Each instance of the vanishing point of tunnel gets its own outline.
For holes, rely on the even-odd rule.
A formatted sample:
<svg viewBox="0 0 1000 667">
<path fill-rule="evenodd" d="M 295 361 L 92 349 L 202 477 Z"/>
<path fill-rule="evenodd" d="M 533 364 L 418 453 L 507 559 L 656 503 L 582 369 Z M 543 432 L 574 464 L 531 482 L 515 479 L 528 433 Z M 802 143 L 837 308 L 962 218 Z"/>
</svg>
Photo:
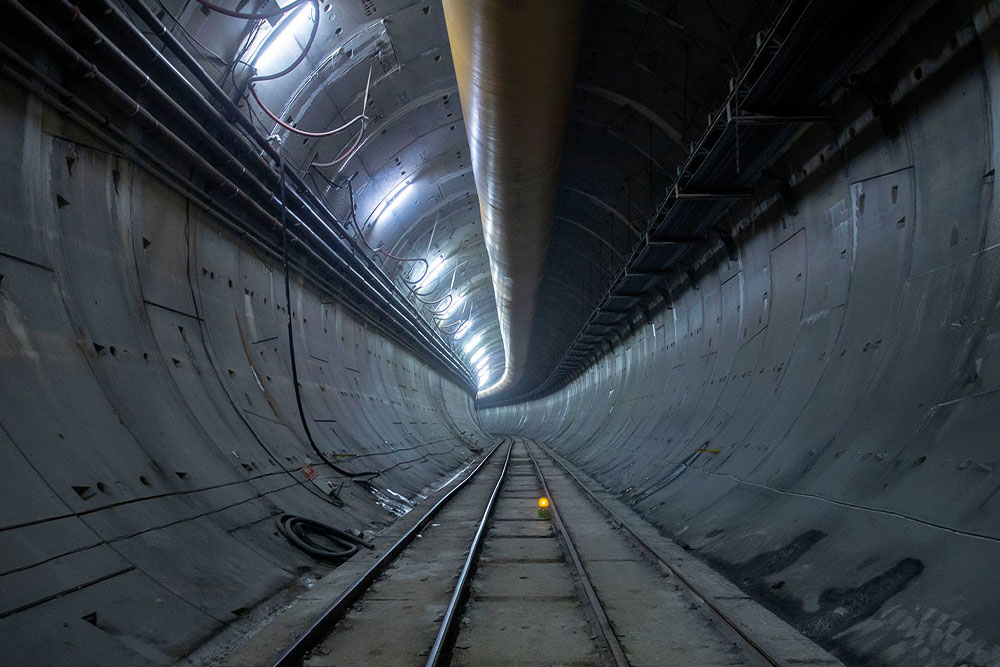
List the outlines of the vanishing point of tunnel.
<svg viewBox="0 0 1000 667">
<path fill-rule="evenodd" d="M 1000 666 L 1000 69 L 999 0 L 0 0 L 0 667 L 96 666 L 305 667 Z"/>
</svg>

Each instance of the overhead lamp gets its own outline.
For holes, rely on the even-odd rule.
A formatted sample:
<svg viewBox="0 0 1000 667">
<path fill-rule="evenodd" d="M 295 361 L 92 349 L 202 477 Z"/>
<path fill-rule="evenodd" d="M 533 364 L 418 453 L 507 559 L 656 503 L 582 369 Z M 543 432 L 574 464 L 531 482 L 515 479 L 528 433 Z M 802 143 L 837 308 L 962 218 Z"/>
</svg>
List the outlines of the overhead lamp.
<svg viewBox="0 0 1000 667">
<path fill-rule="evenodd" d="M 475 365 L 479 360 L 486 353 L 487 349 L 485 345 L 474 352 L 469 359 L 469 364 Z"/>
<path fill-rule="evenodd" d="M 463 353 L 468 354 L 477 347 L 479 343 L 483 337 L 483 331 L 475 335 L 464 344 L 463 349 Z"/>
<path fill-rule="evenodd" d="M 439 257 L 429 262 L 427 268 L 417 285 L 418 289 L 422 288 L 430 283 L 437 278 L 444 265 L 444 257 Z"/>
<path fill-rule="evenodd" d="M 455 331 L 454 335 L 454 339 L 457 341 L 462 339 L 471 329 L 472 323 L 473 323 L 471 318 L 469 318 Z"/>
<path fill-rule="evenodd" d="M 466 295 L 453 296 L 451 302 L 445 310 L 439 315 L 443 318 L 447 319 L 453 316 L 464 301 Z"/>
<path fill-rule="evenodd" d="M 291 61 L 296 55 L 299 48 L 295 38 L 297 34 L 303 31 L 310 21 L 314 3 L 309 3 L 284 15 L 278 23 L 272 28 L 268 22 L 263 22 L 254 40 L 249 46 L 248 51 L 257 50 L 252 64 L 259 71 L 266 73 L 280 69 L 279 64 L 282 60 Z M 281 7 L 290 3 L 278 3 Z M 317 16 L 311 20 L 319 20 Z"/>
<path fill-rule="evenodd" d="M 387 215 L 396 209 L 404 200 L 403 195 L 414 185 L 408 181 L 404 181 L 399 184 L 383 199 L 372 213 L 370 217 L 373 221 L 373 225 L 377 224 L 381 218 Z"/>
</svg>

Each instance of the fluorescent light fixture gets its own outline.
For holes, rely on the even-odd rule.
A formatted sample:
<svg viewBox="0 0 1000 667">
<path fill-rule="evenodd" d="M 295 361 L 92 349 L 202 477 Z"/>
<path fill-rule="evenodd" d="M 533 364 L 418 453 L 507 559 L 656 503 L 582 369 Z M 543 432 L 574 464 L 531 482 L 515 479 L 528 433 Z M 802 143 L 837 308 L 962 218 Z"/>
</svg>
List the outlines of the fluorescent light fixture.
<svg viewBox="0 0 1000 667">
<path fill-rule="evenodd" d="M 473 322 L 471 318 L 469 318 L 457 329 L 454 335 L 454 339 L 457 341 L 462 339 L 470 330 Z"/>
<path fill-rule="evenodd" d="M 298 54 L 298 50 L 302 48 L 295 39 L 297 35 L 309 29 L 310 20 L 319 20 L 311 17 L 314 4 L 310 3 L 286 14 L 272 29 L 265 20 L 250 49 L 259 48 L 253 61 L 253 66 L 262 74 L 269 74 L 278 70 L 282 67 L 282 63 L 289 64 Z"/>
<path fill-rule="evenodd" d="M 378 223 L 382 217 L 387 215 L 396 209 L 403 200 L 403 194 L 410 190 L 413 184 L 407 181 L 404 181 L 399 184 L 383 199 L 372 213 L 370 217 L 373 221 L 373 225 Z"/>
<path fill-rule="evenodd" d="M 451 318 L 457 311 L 464 301 L 465 295 L 454 296 L 454 292 L 451 302 L 446 309 L 442 312 L 440 316 L 445 319 Z"/>
<path fill-rule="evenodd" d="M 421 289 L 437 278 L 444 265 L 444 257 L 440 257 L 429 261 L 427 269 L 417 285 L 417 289 Z"/>
<path fill-rule="evenodd" d="M 475 365 L 479 360 L 486 353 L 487 349 L 485 345 L 477 350 L 469 359 L 469 364 Z"/>
<path fill-rule="evenodd" d="M 483 332 L 480 332 L 467 341 L 463 347 L 463 353 L 468 354 L 477 347 L 483 336 Z"/>
</svg>

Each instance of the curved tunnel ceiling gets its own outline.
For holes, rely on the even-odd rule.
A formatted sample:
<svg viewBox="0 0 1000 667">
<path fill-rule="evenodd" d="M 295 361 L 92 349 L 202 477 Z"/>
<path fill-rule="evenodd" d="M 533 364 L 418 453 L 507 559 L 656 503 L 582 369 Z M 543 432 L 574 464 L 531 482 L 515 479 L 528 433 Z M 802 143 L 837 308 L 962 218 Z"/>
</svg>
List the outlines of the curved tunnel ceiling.
<svg viewBox="0 0 1000 667">
<path fill-rule="evenodd" d="M 435 310 L 448 310 L 441 332 L 466 359 L 483 349 L 476 361 L 491 371 L 477 374 L 482 388 L 504 375 L 504 350 L 462 107 L 442 8 L 438 3 L 398 1 L 352 5 L 321 3 L 317 37 L 303 64 L 285 78 L 257 84 L 262 100 L 295 127 L 316 131 L 340 125 L 365 110 L 369 119 L 357 147 L 346 161 L 305 177 L 327 198 L 338 217 L 349 218 L 348 180 L 352 183 L 358 220 L 368 243 L 398 257 L 427 259 L 441 274 L 411 298 L 428 320 L 435 321 Z M 782 3 L 683 4 L 665 8 L 656 3 L 610 1 L 587 4 L 552 213 L 552 230 L 539 283 L 525 373 L 503 398 L 528 394 L 547 380 L 622 266 L 685 155 L 689 143 L 704 130 L 707 114 L 723 99 L 736 64 L 751 46 L 754 33 L 771 22 Z M 302 138 L 265 121 L 261 131 L 280 135 L 288 161 L 306 171 L 312 162 L 328 162 L 355 145 L 354 127 L 328 139 Z M 269 58 L 274 68 L 290 61 L 305 44 L 311 28 L 306 6 L 284 39 L 284 54 Z M 215 15 L 199 33 L 235 49 L 239 20 L 224 25 Z M 419 278 L 424 265 L 383 258 L 385 271 L 405 290 L 404 278 Z M 472 324 L 461 331 L 466 342 L 475 336 L 480 344 L 469 350 L 451 335 L 471 316 Z M 188 26 L 202 14 L 187 6 Z M 371 68 L 367 107 L 363 95 Z M 448 309 L 452 299 L 462 300 L 456 309 Z"/>
</svg>

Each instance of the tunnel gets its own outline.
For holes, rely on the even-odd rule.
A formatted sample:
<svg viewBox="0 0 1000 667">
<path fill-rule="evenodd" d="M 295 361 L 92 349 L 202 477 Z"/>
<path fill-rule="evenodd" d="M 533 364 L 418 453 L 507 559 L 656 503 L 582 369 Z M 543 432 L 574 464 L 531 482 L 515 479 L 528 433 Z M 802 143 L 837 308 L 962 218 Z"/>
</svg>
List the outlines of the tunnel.
<svg viewBox="0 0 1000 667">
<path fill-rule="evenodd" d="M 971 0 L 0 0 L 0 567 L 0 666 L 786 665 L 982 667 L 1000 665 L 1000 368 L 1000 1 Z"/>
</svg>

